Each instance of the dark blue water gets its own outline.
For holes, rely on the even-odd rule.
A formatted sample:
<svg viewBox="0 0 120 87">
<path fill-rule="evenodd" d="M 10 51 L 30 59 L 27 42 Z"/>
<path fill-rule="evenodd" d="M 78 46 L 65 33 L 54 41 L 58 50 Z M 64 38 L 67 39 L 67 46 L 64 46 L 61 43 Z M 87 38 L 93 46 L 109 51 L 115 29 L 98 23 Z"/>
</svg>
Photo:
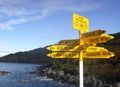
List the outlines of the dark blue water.
<svg viewBox="0 0 120 87">
<path fill-rule="evenodd" d="M 31 74 L 28 72 L 35 71 L 36 67 L 41 65 L 33 64 L 29 64 L 13 63 L 0 63 L 0 71 L 8 71 L 12 73 L 13 74 L 0 75 L 0 87 L 74 87 L 76 86 L 72 86 L 68 84 L 64 84 L 54 81 L 51 79 L 44 77 L 39 77 L 35 76 L 37 75 Z"/>
</svg>

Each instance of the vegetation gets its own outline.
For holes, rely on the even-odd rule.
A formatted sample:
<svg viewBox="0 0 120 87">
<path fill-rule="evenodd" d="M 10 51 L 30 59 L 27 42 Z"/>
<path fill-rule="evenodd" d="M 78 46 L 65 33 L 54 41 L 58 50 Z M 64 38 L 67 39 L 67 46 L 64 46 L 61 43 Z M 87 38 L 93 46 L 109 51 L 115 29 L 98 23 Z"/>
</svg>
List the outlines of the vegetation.
<svg viewBox="0 0 120 87">
<path fill-rule="evenodd" d="M 111 40 L 106 43 L 102 44 L 98 44 L 98 46 L 102 46 L 110 51 L 114 52 L 115 54 L 115 56 L 111 58 L 107 59 L 85 59 L 84 62 L 84 72 L 87 74 L 91 74 L 100 75 L 98 76 L 102 79 L 104 79 L 109 82 L 120 82 L 120 78 L 119 80 L 120 76 L 119 74 L 120 70 L 120 45 L 119 47 L 120 43 L 120 33 L 115 33 L 117 34 L 110 34 L 113 35 L 115 38 Z"/>
<path fill-rule="evenodd" d="M 44 63 L 52 61 L 52 59 L 47 57 L 46 54 L 50 52 L 47 50 L 46 51 L 46 46 L 45 48 L 41 48 L 29 51 L 23 52 L 18 52 L 14 54 L 10 54 L 6 56 L 0 58 L 0 62 L 10 62 L 23 63 Z"/>
</svg>

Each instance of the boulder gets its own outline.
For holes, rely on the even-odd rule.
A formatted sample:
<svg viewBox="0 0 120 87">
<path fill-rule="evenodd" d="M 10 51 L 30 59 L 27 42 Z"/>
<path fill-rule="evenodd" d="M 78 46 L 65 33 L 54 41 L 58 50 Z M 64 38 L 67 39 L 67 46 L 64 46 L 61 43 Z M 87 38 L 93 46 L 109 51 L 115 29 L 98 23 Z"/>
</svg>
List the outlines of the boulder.
<svg viewBox="0 0 120 87">
<path fill-rule="evenodd" d="M 98 80 L 97 83 L 97 87 L 102 87 L 103 86 L 103 82 L 100 80 Z"/>
<path fill-rule="evenodd" d="M 101 87 L 113 87 L 113 86 L 109 84 L 105 84 Z"/>
<path fill-rule="evenodd" d="M 18 80 L 18 82 L 28 82 L 30 80 L 26 79 L 20 79 L 22 80 Z"/>
<path fill-rule="evenodd" d="M 52 73 L 52 69 L 50 68 L 48 68 L 46 73 L 48 74 L 46 75 L 50 75 Z"/>
<path fill-rule="evenodd" d="M 0 75 L 11 74 L 11 72 L 5 71 L 0 71 Z"/>
<path fill-rule="evenodd" d="M 64 71 L 57 71 L 56 75 L 59 77 L 63 77 L 64 75 Z"/>
<path fill-rule="evenodd" d="M 114 84 L 114 87 L 120 87 L 120 82 L 118 82 Z"/>
</svg>

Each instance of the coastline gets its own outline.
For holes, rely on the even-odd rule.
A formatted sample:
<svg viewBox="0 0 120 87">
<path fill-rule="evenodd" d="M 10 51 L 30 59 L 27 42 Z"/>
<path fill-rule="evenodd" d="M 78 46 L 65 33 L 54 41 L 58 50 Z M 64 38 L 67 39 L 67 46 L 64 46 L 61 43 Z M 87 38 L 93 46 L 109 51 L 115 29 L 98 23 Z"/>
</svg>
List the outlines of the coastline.
<svg viewBox="0 0 120 87">
<path fill-rule="evenodd" d="M 62 70 L 57 69 L 53 69 L 47 66 L 39 66 L 41 67 L 37 67 L 37 69 L 35 73 L 37 76 L 41 76 L 53 79 L 55 81 L 57 81 L 61 83 L 67 83 L 74 86 L 74 87 L 78 87 L 79 85 L 79 76 L 77 75 L 72 75 L 68 73 L 66 73 Z"/>
<path fill-rule="evenodd" d="M 79 75 L 72 75 L 69 73 L 65 73 L 64 71 L 56 69 L 52 69 L 51 67 L 45 66 L 39 66 L 41 67 L 37 67 L 37 69 L 35 73 L 37 76 L 41 76 L 53 79 L 55 81 L 57 81 L 61 83 L 67 83 L 71 85 L 74 85 L 75 87 L 79 87 Z M 103 79 L 102 80 L 98 77 L 100 76 L 94 75 L 84 75 L 84 87 L 120 87 L 120 82 L 112 83 L 108 82 Z"/>
</svg>

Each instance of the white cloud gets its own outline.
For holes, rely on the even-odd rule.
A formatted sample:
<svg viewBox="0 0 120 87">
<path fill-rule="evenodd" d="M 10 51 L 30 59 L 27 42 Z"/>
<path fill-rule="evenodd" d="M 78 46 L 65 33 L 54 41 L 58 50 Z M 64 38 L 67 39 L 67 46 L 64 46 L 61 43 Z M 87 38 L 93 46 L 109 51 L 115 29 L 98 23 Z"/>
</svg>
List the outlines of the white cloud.
<svg viewBox="0 0 120 87">
<path fill-rule="evenodd" d="M 9 54 L 8 52 L 0 51 L 0 57 L 2 57 Z"/>
<path fill-rule="evenodd" d="M 51 0 L 46 0 L 46 2 L 44 2 L 44 6 L 43 4 L 44 9 L 48 14 L 54 12 L 58 11 L 62 11 L 77 12 L 86 12 L 92 10 L 94 10 L 100 8 L 101 4 L 102 3 L 93 2 L 94 0 L 89 1 L 91 0 L 81 0 L 81 2 L 79 2 L 76 0 L 77 1 L 73 0 L 75 1 L 71 0 L 67 1 L 63 0 L 52 0 L 52 3 Z"/>
<path fill-rule="evenodd" d="M 23 18 L 19 19 L 12 19 L 8 21 L 5 23 L 0 23 L 0 29 L 5 30 L 12 30 L 14 28 L 11 26 L 18 24 L 20 24 L 28 21 L 25 19 L 21 19 Z"/>
<path fill-rule="evenodd" d="M 0 24 L 0 29 L 5 30 L 11 30 L 15 27 L 13 26 L 16 25 L 31 21 L 35 20 L 39 20 L 43 18 L 44 18 L 50 14 L 52 14 L 56 12 L 64 11 L 69 12 L 86 12 L 92 10 L 98 9 L 99 8 L 101 4 L 94 2 L 93 1 L 95 0 L 91 0 L 91 2 L 87 0 L 81 0 L 81 2 L 79 2 L 76 0 L 72 1 L 74 0 L 65 1 L 65 0 L 36 0 L 37 1 L 33 0 L 12 0 L 14 1 L 8 0 L 0 0 L 0 17 L 1 15 L 0 19 L 5 21 L 1 21 Z"/>
<path fill-rule="evenodd" d="M 17 8 L 11 7 L 1 7 L 0 9 L 0 13 L 4 14 L 8 16 L 19 16 L 27 14 L 26 13 L 25 9 L 23 8 L 19 8 L 15 7 Z"/>
<path fill-rule="evenodd" d="M 0 23 L 0 29 L 3 30 L 11 30 L 13 28 L 7 24 Z"/>
<path fill-rule="evenodd" d="M 34 15 L 36 16 L 31 16 L 24 18 L 13 19 L 9 20 L 5 23 L 0 23 L 0 29 L 3 30 L 12 30 L 14 25 L 20 24 L 23 23 L 30 21 L 36 20 L 44 18 L 45 15 L 42 16 L 38 15 Z"/>
<path fill-rule="evenodd" d="M 76 6 L 70 7 L 70 5 L 67 9 L 70 11 L 75 12 L 84 12 L 97 9 L 100 7 L 100 4 L 90 4 L 84 3 L 86 4 L 81 4 L 80 6 Z"/>
</svg>

